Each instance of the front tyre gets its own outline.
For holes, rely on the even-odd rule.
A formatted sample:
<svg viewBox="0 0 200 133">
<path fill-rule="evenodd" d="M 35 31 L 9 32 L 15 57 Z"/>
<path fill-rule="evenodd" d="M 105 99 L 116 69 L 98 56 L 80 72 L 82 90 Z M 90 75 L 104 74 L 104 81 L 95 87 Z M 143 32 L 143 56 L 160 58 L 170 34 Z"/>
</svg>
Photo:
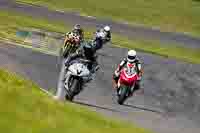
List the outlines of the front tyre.
<svg viewBox="0 0 200 133">
<path fill-rule="evenodd" d="M 72 101 L 75 95 L 78 94 L 79 90 L 79 80 L 73 77 L 71 77 L 71 78 L 68 82 L 68 87 L 69 88 L 67 91 L 66 97 L 65 95 L 66 100 Z"/>
<path fill-rule="evenodd" d="M 120 87 L 118 94 L 118 99 L 117 100 L 118 104 L 122 105 L 126 99 L 127 97 L 127 92 L 128 94 L 127 89 L 124 85 L 123 87 Z"/>
</svg>

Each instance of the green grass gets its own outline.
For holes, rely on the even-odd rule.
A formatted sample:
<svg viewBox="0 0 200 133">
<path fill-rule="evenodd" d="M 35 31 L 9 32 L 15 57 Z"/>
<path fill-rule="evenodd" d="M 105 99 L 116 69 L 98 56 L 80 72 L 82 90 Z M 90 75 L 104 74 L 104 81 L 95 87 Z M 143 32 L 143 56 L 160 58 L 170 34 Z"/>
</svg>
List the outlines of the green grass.
<svg viewBox="0 0 200 133">
<path fill-rule="evenodd" d="M 174 45 L 162 44 L 160 42 L 154 41 L 135 40 L 133 41 L 121 36 L 115 35 L 113 35 L 113 39 L 112 39 L 115 44 L 118 45 L 130 48 L 135 48 L 142 51 L 149 52 L 155 54 L 169 57 L 187 61 L 194 63 L 200 63 L 200 50 L 198 49 L 187 48 L 181 47 L 175 44 Z M 34 19 L 28 16 L 21 14 L 14 13 L 10 12 L 2 11 L 0 13 L 0 20 L 1 18 L 0 25 L 0 37 L 4 37 L 9 38 L 13 37 L 13 38 L 17 37 L 15 35 L 16 29 L 26 27 L 42 28 L 43 29 L 53 31 L 64 33 L 68 31 L 70 29 L 69 26 L 62 23 L 58 21 L 53 22 L 42 19 L 42 18 Z M 91 37 L 93 29 L 90 29 L 86 31 L 86 37 Z"/>
<path fill-rule="evenodd" d="M 0 107 L 1 105 L 0 114 L 0 126 L 1 132 L 8 133 L 62 133 L 60 132 L 67 133 L 115 133 L 113 132 L 122 133 L 149 133 L 145 130 L 129 124 L 117 121 L 107 119 L 94 112 L 90 111 L 84 107 L 69 103 L 63 103 L 56 101 L 52 100 L 48 95 L 39 89 L 36 85 L 29 81 L 27 81 L 20 77 L 10 73 L 1 69 L 0 70 Z"/>
<path fill-rule="evenodd" d="M 25 27 L 39 28 L 47 30 L 52 31 L 66 32 L 67 28 L 68 27 L 65 27 L 63 23 L 59 22 L 53 22 L 51 23 L 47 20 L 45 20 L 41 18 L 38 18 L 35 22 L 35 19 L 31 18 L 32 17 L 26 15 L 26 17 L 24 14 L 20 14 L 12 12 L 1 10 L 0 13 L 0 20 L 1 18 L 0 25 L 0 38 L 6 38 L 18 41 L 21 41 L 21 39 L 16 37 L 16 32 L 18 29 L 22 29 Z M 64 27 L 66 28 L 63 28 Z"/>
<path fill-rule="evenodd" d="M 12 32 L 19 28 L 29 27 L 45 29 L 45 30 L 54 31 L 66 32 L 66 30 L 69 30 L 65 26 L 64 21 L 63 23 L 58 21 L 54 21 L 50 22 L 49 21 L 39 17 L 40 18 L 35 19 L 30 16 L 24 14 L 16 13 L 4 10 L 1 10 L 0 15 L 1 20 L 0 22 L 0 26 L 1 30 L 0 30 L 3 34 L 5 32 L 9 34 L 10 33 L 14 33 Z"/>
<path fill-rule="evenodd" d="M 196 49 L 190 48 L 191 49 L 181 47 L 175 44 L 174 45 L 162 44 L 158 41 L 151 41 L 137 40 L 133 41 L 128 39 L 124 37 L 122 37 L 115 35 L 112 40 L 116 40 L 116 42 L 114 41 L 114 45 L 129 48 L 133 48 L 138 50 L 141 51 L 158 55 L 170 58 L 174 58 L 178 60 L 183 60 L 192 63 L 200 64 L 200 49 Z M 124 42 L 122 43 L 117 43 L 119 42 Z"/>
<path fill-rule="evenodd" d="M 56 21 L 49 21 L 43 18 L 32 18 L 32 17 L 27 15 L 27 14 L 16 13 L 4 10 L 0 10 L 0 20 L 1 18 L 0 25 L 0 39 L 6 38 L 9 39 L 19 42 L 23 41 L 24 38 L 20 38 L 16 36 L 16 32 L 19 30 L 26 28 L 34 28 L 39 29 L 46 30 L 49 32 L 56 32 L 63 33 L 63 34 L 69 31 L 72 27 L 72 25 L 68 24 L 64 23 L 66 22 Z M 86 36 L 88 36 L 92 34 L 86 31 Z"/>
<path fill-rule="evenodd" d="M 78 11 L 82 14 L 84 14 L 112 19 L 116 20 L 125 21 L 136 24 L 143 24 L 149 26 L 155 26 L 160 28 L 161 30 L 168 31 L 190 32 L 192 34 L 200 36 L 200 19 L 199 15 L 200 9 L 200 0 L 123 0 L 125 1 L 117 0 L 99 0 L 101 1 L 93 0 L 63 0 L 16 0 L 19 1 L 34 4 L 45 6 L 50 7 L 48 8 L 54 9 L 69 10 Z"/>
</svg>

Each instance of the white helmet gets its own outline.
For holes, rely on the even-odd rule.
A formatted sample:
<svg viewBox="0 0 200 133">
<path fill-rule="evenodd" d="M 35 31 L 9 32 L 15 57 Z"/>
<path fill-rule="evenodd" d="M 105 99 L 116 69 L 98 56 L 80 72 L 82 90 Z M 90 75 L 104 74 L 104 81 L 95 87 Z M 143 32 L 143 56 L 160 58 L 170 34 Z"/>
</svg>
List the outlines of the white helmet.
<svg viewBox="0 0 200 133">
<path fill-rule="evenodd" d="M 107 33 L 108 32 L 110 31 L 110 27 L 109 26 L 105 26 L 104 29 Z"/>
<path fill-rule="evenodd" d="M 134 50 L 129 50 L 128 53 L 127 58 L 128 62 L 132 63 L 133 62 L 135 61 L 136 55 L 136 51 Z"/>
</svg>

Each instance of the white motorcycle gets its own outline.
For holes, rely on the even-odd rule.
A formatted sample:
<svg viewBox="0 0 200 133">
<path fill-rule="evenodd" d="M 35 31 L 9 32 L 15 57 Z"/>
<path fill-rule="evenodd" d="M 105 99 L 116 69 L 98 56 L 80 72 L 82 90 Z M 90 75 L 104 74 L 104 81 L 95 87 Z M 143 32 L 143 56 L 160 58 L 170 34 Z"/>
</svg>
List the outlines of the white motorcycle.
<svg viewBox="0 0 200 133">
<path fill-rule="evenodd" d="M 96 50 L 101 49 L 106 42 L 107 42 L 106 39 L 106 33 L 102 30 L 104 29 L 102 29 L 98 30 L 95 34 L 95 36 L 93 42 L 96 46 Z"/>
<path fill-rule="evenodd" d="M 68 100 L 72 101 L 75 95 L 79 94 L 82 89 L 82 86 L 86 83 L 90 81 L 94 78 L 94 73 L 91 73 L 88 68 L 88 63 L 90 62 L 89 60 L 77 59 L 72 61 L 71 61 L 69 66 L 66 71 L 64 83 L 64 87 L 66 91 L 66 95 L 65 96 L 66 100 Z"/>
</svg>

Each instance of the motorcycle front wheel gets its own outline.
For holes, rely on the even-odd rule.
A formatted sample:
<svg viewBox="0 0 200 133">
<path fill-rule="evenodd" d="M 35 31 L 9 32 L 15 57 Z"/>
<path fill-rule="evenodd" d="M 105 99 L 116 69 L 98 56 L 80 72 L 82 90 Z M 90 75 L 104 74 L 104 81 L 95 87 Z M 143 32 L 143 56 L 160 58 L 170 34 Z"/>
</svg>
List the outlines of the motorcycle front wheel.
<svg viewBox="0 0 200 133">
<path fill-rule="evenodd" d="M 69 79 L 67 84 L 69 89 L 67 91 L 66 97 L 65 95 L 66 100 L 72 101 L 73 100 L 75 95 L 79 93 L 79 80 L 73 77 L 69 77 L 71 78 Z"/>
<path fill-rule="evenodd" d="M 121 87 L 120 88 L 118 94 L 118 99 L 117 100 L 118 104 L 122 105 L 127 98 L 127 95 L 128 91 L 127 87 L 123 86 Z"/>
</svg>

